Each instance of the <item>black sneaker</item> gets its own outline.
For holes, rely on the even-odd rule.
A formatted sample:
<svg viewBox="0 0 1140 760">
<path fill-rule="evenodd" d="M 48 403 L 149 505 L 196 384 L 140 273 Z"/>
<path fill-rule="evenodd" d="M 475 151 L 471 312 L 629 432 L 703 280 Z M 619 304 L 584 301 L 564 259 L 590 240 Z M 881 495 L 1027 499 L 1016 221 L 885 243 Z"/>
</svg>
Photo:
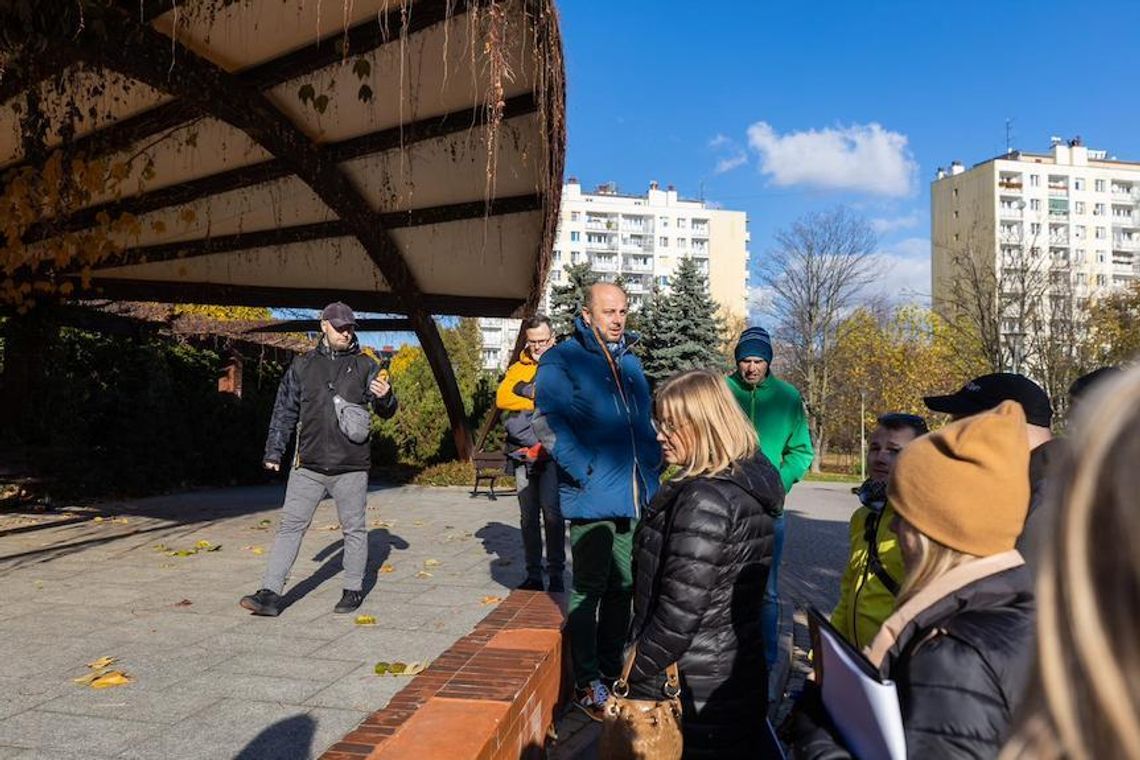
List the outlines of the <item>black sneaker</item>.
<svg viewBox="0 0 1140 760">
<path fill-rule="evenodd" d="M 263 588 L 253 594 L 242 597 L 239 603 L 241 607 L 251 611 L 254 615 L 267 616 L 278 616 L 280 612 L 279 606 L 280 596 L 271 590 Z"/>
<path fill-rule="evenodd" d="M 552 593 L 565 593 L 565 588 L 564 581 L 562 576 L 559 574 L 557 575 L 552 575 L 549 580 L 547 590 Z"/>
<path fill-rule="evenodd" d="M 516 588 L 519 590 L 528 591 L 543 591 L 544 589 L 543 583 L 541 579 L 536 579 L 528 578 Z"/>
<path fill-rule="evenodd" d="M 364 598 L 363 591 L 346 589 L 343 592 L 341 599 L 334 608 L 334 613 L 348 613 L 354 611 L 361 605 Z"/>
</svg>

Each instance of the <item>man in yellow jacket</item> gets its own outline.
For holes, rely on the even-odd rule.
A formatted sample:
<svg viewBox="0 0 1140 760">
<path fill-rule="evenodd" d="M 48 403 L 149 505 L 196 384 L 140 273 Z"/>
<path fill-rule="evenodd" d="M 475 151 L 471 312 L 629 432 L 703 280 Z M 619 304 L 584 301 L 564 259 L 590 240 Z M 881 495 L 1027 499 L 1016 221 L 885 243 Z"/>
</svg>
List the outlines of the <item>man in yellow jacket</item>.
<svg viewBox="0 0 1140 760">
<path fill-rule="evenodd" d="M 526 563 L 526 578 L 519 588 L 524 590 L 564 592 L 565 544 L 565 524 L 560 508 L 556 465 L 543 450 L 531 425 L 535 407 L 535 381 L 539 358 L 555 343 L 550 319 L 542 315 L 537 315 L 523 322 L 527 342 L 518 360 L 509 367 L 497 390 L 496 403 L 499 409 L 510 414 L 505 421 L 508 457 L 513 465 L 520 508 L 520 523 Z M 544 586 L 542 565 L 543 549 L 542 532 L 545 532 L 548 585 Z"/>
<path fill-rule="evenodd" d="M 850 557 L 842 579 L 839 602 L 831 617 L 832 623 L 857 649 L 869 645 L 886 619 L 895 610 L 895 600 L 905 573 L 896 534 L 890 529 L 894 514 L 886 498 L 886 487 L 896 456 L 908 442 L 928 432 L 925 420 L 917 415 L 894 413 L 880 416 L 870 439 L 867 455 L 868 479 L 856 490 L 862 504 L 854 513 L 850 522 Z"/>
</svg>

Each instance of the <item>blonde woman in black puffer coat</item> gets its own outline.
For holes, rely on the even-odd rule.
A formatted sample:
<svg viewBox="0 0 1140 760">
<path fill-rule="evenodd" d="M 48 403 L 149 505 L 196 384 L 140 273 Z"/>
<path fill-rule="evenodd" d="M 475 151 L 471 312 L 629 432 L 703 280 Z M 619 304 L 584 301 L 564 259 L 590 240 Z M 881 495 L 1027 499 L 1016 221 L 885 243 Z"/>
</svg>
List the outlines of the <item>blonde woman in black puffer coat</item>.
<svg viewBox="0 0 1140 760">
<path fill-rule="evenodd" d="M 637 647 L 630 680 L 630 696 L 645 699 L 661 699 L 665 667 L 677 661 L 681 677 L 682 722 L 685 758 L 755 758 L 767 708 L 767 673 L 759 614 L 772 558 L 775 518 L 782 513 L 784 493 L 778 471 L 758 450 L 756 436 L 719 375 L 694 370 L 671 378 L 656 392 L 655 423 L 666 460 L 679 468 L 678 475 L 664 485 L 642 517 L 634 539 L 634 614 L 632 643 Z"/>
</svg>

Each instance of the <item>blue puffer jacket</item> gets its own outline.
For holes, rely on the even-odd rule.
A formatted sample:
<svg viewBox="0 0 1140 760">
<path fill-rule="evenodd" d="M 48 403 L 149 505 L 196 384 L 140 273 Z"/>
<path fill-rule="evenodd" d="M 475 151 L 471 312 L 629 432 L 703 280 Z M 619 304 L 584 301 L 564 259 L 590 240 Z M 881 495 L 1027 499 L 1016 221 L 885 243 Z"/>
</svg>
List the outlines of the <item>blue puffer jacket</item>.
<svg viewBox="0 0 1140 760">
<path fill-rule="evenodd" d="M 657 491 L 663 456 L 651 424 L 652 408 L 649 387 L 639 360 L 629 350 L 638 337 L 627 332 L 622 346 L 612 358 L 601 339 L 579 317 L 574 335 L 542 355 L 537 373 L 534 430 L 558 466 L 562 514 L 569 520 L 605 519 L 618 517 L 637 518 Z"/>
</svg>

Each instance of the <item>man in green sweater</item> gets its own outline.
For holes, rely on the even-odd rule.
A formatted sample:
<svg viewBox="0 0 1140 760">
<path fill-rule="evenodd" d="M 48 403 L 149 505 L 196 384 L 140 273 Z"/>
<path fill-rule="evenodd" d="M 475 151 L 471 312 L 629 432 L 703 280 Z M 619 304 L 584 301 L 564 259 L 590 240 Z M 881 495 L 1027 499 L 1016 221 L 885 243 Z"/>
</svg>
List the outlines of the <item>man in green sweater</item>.
<svg viewBox="0 0 1140 760">
<path fill-rule="evenodd" d="M 738 370 L 727 378 L 728 387 L 756 429 L 761 450 L 778 470 L 786 493 L 803 477 L 811 464 L 814 454 L 801 395 L 795 387 L 771 375 L 770 366 L 773 354 L 770 336 L 763 327 L 750 327 L 742 333 L 734 352 Z M 762 621 L 766 659 L 771 670 L 778 656 L 779 610 L 778 573 L 785 537 L 785 518 L 782 514 L 777 518 L 772 560 L 763 604 Z"/>
</svg>

